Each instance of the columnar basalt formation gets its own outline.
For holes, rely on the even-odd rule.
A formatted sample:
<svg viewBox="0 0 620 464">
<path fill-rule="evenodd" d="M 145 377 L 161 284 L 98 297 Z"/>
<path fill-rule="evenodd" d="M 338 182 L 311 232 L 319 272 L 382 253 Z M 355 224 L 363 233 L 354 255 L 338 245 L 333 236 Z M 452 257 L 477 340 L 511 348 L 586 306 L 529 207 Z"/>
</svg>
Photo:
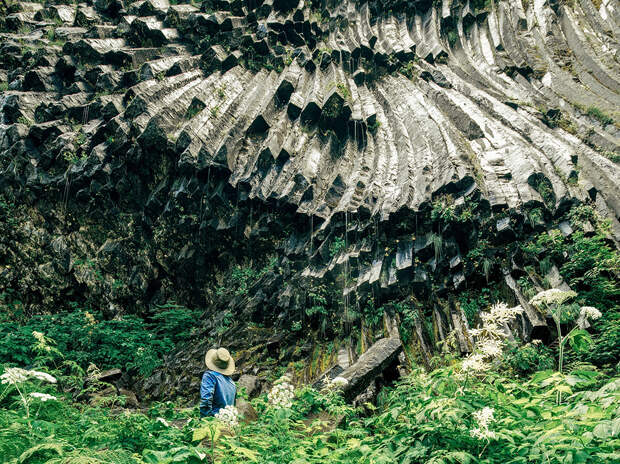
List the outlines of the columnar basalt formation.
<svg viewBox="0 0 620 464">
<path fill-rule="evenodd" d="M 283 325 L 309 303 L 308 286 L 331 281 L 338 287 L 344 314 L 369 296 L 387 301 L 408 295 L 433 301 L 428 312 L 438 341 L 455 332 L 460 350 L 469 350 L 464 314 L 446 294 L 484 281 L 483 273 L 464 257 L 482 240 L 488 240 L 487 257 L 496 259 L 484 272 L 515 290 L 515 299 L 527 306 L 514 283 L 520 260 L 506 246 L 551 224 L 575 203 L 590 203 L 611 220 L 614 238 L 620 237 L 620 176 L 617 162 L 619 103 L 618 30 L 620 11 L 615 1 L 361 1 L 207 0 L 200 2 L 97 0 L 78 4 L 13 2 L 2 21 L 0 67 L 0 195 L 3 217 L 0 253 L 0 291 L 19 294 L 29 311 L 54 310 L 67 301 L 90 302 L 111 313 L 142 310 L 171 299 L 193 306 L 226 307 L 258 322 Z M 215 289 L 229 265 L 247 258 L 263 264 L 268 254 L 277 263 L 259 276 L 247 293 L 220 298 Z M 521 319 L 524 338 L 546 322 L 529 306 Z M 425 357 L 432 351 L 425 328 L 418 321 L 412 330 Z M 462 218 L 461 222 L 435 214 L 438 207 Z"/>
</svg>

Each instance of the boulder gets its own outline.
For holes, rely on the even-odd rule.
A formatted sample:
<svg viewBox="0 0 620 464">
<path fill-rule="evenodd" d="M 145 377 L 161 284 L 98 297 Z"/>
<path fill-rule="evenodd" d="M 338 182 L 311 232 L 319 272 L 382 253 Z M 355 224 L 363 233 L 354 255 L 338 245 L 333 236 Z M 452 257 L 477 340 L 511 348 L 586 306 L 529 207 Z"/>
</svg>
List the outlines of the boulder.
<svg viewBox="0 0 620 464">
<path fill-rule="evenodd" d="M 367 389 L 373 380 L 397 361 L 402 348 L 401 340 L 397 338 L 382 338 L 374 344 L 351 366 L 338 375 L 347 379 L 349 383 L 344 389 L 344 395 L 347 400 L 351 400 Z"/>
<path fill-rule="evenodd" d="M 256 411 L 253 407 L 248 401 L 241 399 L 237 399 L 236 403 L 236 407 L 239 412 L 239 414 L 243 423 L 247 423 L 256 421 L 258 419 L 258 415 Z"/>
<path fill-rule="evenodd" d="M 255 397 L 259 392 L 259 380 L 257 376 L 248 374 L 243 374 L 236 383 L 238 391 L 244 389 L 248 397 L 251 398 Z"/>
<path fill-rule="evenodd" d="M 135 408 L 139 408 L 140 406 L 139 402 L 136 395 L 133 391 L 122 388 L 120 388 L 118 392 L 120 395 L 125 397 L 125 407 Z"/>
<path fill-rule="evenodd" d="M 112 383 L 120 379 L 122 375 L 122 371 L 121 370 L 117 368 L 118 369 L 111 369 L 103 371 L 96 377 L 97 380 L 101 382 Z"/>
</svg>

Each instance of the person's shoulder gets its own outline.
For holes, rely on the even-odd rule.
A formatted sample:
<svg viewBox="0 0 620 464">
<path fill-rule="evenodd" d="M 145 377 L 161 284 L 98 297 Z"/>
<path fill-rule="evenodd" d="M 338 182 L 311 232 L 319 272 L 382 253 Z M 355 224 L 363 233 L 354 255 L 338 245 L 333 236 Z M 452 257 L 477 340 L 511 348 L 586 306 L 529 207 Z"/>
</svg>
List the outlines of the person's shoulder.
<svg viewBox="0 0 620 464">
<path fill-rule="evenodd" d="M 215 372 L 210 370 L 206 370 L 203 374 L 203 379 L 205 378 L 212 377 L 216 377 L 217 372 L 216 374 Z"/>
</svg>

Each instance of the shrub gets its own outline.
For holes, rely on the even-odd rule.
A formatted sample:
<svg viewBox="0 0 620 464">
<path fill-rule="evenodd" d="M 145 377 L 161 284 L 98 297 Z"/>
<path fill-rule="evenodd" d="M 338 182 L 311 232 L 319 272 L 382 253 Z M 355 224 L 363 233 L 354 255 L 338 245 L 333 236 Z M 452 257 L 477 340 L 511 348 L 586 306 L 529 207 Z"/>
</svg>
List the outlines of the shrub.
<svg viewBox="0 0 620 464">
<path fill-rule="evenodd" d="M 509 347 L 504 356 L 504 364 L 513 372 L 521 376 L 528 376 L 540 370 L 549 370 L 554 368 L 555 364 L 551 350 L 547 347 L 540 344 L 529 343 L 522 346 L 515 344 Z"/>
<path fill-rule="evenodd" d="M 55 340 L 58 348 L 66 357 L 84 368 L 91 362 L 104 369 L 118 367 L 136 372 L 142 375 L 149 375 L 161 362 L 163 356 L 172 350 L 174 346 L 191 336 L 197 312 L 183 307 L 170 304 L 160 307 L 160 311 L 154 315 L 150 323 L 134 315 L 127 315 L 108 321 L 99 313 L 77 308 L 71 312 L 52 315 L 39 315 L 32 318 L 23 326 L 9 321 L 0 323 L 0 363 L 8 363 L 14 365 L 32 365 L 35 354 L 31 348 L 34 342 L 33 331 L 40 332 Z"/>
</svg>

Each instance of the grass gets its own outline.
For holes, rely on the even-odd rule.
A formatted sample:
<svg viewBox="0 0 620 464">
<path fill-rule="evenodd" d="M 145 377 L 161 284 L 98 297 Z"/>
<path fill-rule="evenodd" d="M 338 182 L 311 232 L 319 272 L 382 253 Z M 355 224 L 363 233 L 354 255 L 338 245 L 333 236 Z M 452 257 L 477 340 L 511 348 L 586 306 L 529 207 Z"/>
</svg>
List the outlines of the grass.
<svg viewBox="0 0 620 464">
<path fill-rule="evenodd" d="M 25 126 L 30 127 L 35 123 L 27 117 L 21 116 L 17 118 L 17 123 L 27 125 Z"/>
<path fill-rule="evenodd" d="M 338 84 L 337 82 L 337 88 L 338 90 L 341 94 L 344 99 L 345 100 L 350 101 L 351 97 L 351 93 L 350 91 L 344 83 L 339 82 Z"/>
<path fill-rule="evenodd" d="M 620 164 L 620 154 L 614 152 L 608 151 L 603 151 L 601 154 L 607 158 L 614 163 L 619 164 Z"/>
<path fill-rule="evenodd" d="M 610 124 L 614 124 L 614 119 L 605 113 L 597 107 L 592 106 L 587 108 L 586 113 L 589 116 L 595 119 L 601 123 L 604 127 Z"/>
<path fill-rule="evenodd" d="M 223 84 L 223 85 L 217 88 L 216 90 L 216 94 L 218 98 L 219 99 L 223 99 L 226 95 L 225 91 L 226 89 L 226 84 Z"/>
</svg>

